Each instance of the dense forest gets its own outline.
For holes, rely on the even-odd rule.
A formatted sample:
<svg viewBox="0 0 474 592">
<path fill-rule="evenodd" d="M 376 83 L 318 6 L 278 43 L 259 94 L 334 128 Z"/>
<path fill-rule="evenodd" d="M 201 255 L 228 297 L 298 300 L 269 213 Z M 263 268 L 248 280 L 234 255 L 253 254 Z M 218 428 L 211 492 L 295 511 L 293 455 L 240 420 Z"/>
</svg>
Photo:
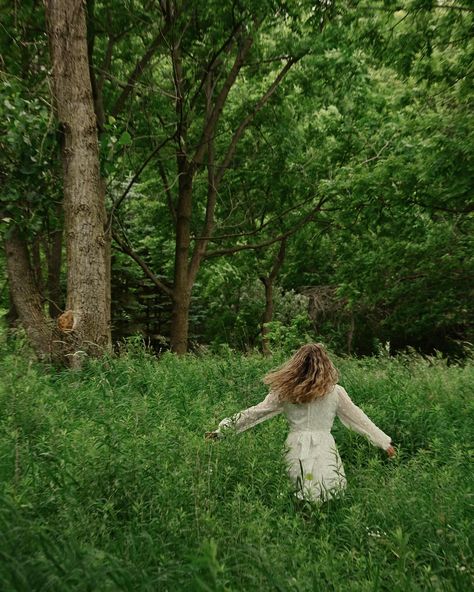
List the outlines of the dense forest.
<svg viewBox="0 0 474 592">
<path fill-rule="evenodd" d="M 23 327 L 39 358 L 62 358 L 80 350 L 96 357 L 124 339 L 141 337 L 153 346 L 181 353 L 201 347 L 271 350 L 275 344 L 297 345 L 307 338 L 320 339 L 339 352 L 370 354 L 385 348 L 462 353 L 473 339 L 472 313 L 474 256 L 472 245 L 473 180 L 473 6 L 466 0 L 294 0 L 183 1 L 177 0 L 57 0 L 13 2 L 2 0 L 1 54 L 0 225 L 2 236 L 0 306 L 11 329 Z"/>
</svg>

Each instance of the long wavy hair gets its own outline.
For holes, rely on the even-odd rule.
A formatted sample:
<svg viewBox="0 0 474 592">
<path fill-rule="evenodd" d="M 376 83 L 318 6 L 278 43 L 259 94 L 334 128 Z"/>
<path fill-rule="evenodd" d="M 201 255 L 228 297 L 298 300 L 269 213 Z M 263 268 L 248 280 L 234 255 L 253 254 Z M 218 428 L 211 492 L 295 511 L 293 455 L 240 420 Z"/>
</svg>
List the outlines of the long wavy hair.
<svg viewBox="0 0 474 592">
<path fill-rule="evenodd" d="M 278 396 L 280 400 L 292 403 L 308 403 L 319 397 L 323 396 L 331 390 L 338 381 L 338 372 L 331 361 L 323 345 L 319 343 L 303 345 L 286 363 L 266 375 L 263 380 Z"/>
</svg>

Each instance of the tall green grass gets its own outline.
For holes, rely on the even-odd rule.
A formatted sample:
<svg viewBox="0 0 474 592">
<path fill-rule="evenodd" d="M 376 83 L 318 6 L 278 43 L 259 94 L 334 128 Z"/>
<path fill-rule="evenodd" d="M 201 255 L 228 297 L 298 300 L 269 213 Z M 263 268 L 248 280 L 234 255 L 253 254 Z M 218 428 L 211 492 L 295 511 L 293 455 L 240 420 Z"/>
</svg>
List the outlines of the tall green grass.
<svg viewBox="0 0 474 592">
<path fill-rule="evenodd" d="M 214 428 L 221 418 L 259 401 L 266 394 L 260 376 L 281 360 L 227 353 L 217 356 L 191 356 L 181 359 L 168 354 L 157 360 L 140 350 L 102 362 L 92 361 L 80 372 L 58 372 L 30 362 L 24 352 L 9 352 L 4 343 L 0 365 L 0 589 L 7 591 L 278 591 L 460 591 L 473 589 L 471 548 L 473 387 L 474 369 L 472 363 L 448 366 L 443 360 L 412 357 L 338 360 L 342 383 L 354 399 L 399 446 L 397 459 L 390 460 L 359 436 L 336 424 L 334 430 L 350 484 L 344 497 L 319 508 L 295 508 L 282 457 L 286 429 L 284 417 L 275 418 L 243 434 L 217 442 L 204 441 L 203 432 Z"/>
</svg>

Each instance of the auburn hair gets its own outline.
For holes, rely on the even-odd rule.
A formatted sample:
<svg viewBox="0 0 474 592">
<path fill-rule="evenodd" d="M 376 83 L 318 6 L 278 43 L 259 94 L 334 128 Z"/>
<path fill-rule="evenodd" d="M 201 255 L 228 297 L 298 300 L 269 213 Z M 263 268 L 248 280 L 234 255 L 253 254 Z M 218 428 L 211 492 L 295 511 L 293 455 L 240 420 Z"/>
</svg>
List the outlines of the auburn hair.
<svg viewBox="0 0 474 592">
<path fill-rule="evenodd" d="M 278 396 L 280 400 L 292 403 L 307 403 L 325 395 L 338 383 L 338 372 L 331 361 L 323 345 L 319 343 L 303 345 L 291 358 L 280 367 L 268 373 L 263 380 Z"/>
</svg>

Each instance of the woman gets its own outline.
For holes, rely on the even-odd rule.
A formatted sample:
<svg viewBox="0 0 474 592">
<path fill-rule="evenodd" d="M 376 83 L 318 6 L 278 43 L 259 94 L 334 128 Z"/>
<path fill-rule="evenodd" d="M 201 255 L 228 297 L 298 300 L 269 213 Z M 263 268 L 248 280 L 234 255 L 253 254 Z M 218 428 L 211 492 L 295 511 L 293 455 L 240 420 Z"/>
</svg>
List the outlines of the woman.
<svg viewBox="0 0 474 592">
<path fill-rule="evenodd" d="M 338 373 L 321 344 L 309 344 L 303 346 L 282 366 L 266 375 L 263 380 L 272 390 L 262 402 L 220 422 L 217 430 L 206 434 L 207 438 L 221 438 L 225 431 L 233 428 L 237 432 L 242 432 L 280 413 L 284 413 L 291 429 L 286 440 L 287 450 L 286 457 L 289 475 L 296 485 L 298 498 L 318 503 L 331 498 L 346 487 L 345 472 L 331 430 L 336 414 L 345 426 L 367 437 L 372 444 L 385 450 L 390 457 L 394 456 L 395 450 L 391 443 L 391 438 L 378 428 L 350 398 L 344 388 L 337 384 Z"/>
</svg>

